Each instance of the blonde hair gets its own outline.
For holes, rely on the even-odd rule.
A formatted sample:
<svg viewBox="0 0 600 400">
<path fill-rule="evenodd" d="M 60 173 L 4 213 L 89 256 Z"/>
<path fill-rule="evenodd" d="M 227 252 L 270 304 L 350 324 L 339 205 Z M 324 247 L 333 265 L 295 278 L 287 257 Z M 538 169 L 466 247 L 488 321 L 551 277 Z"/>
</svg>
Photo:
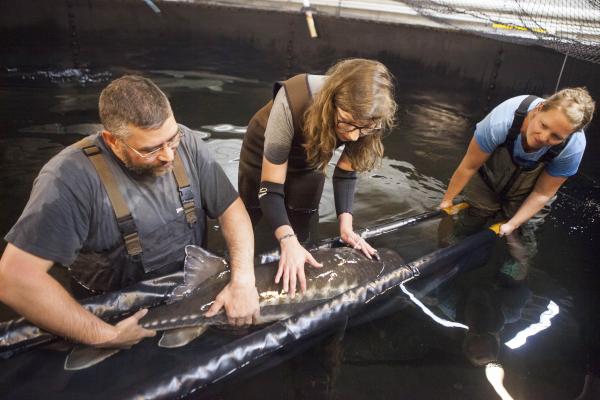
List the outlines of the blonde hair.
<svg viewBox="0 0 600 400">
<path fill-rule="evenodd" d="M 574 127 L 573 132 L 585 127 L 591 122 L 595 108 L 595 103 L 585 87 L 576 87 L 563 89 L 557 92 L 542 103 L 541 110 L 546 111 L 554 109 L 562 110 L 569 121 Z"/>
<path fill-rule="evenodd" d="M 347 59 L 334 64 L 327 72 L 328 77 L 322 88 L 316 95 L 304 115 L 304 131 L 306 138 L 305 146 L 308 163 L 323 172 L 334 153 L 337 138 L 335 116 L 337 112 L 336 107 L 350 113 L 355 120 L 364 121 L 376 121 L 381 123 L 381 132 L 363 137 L 356 141 L 346 143 L 346 152 L 354 169 L 359 172 L 372 170 L 381 160 L 384 149 L 381 140 L 383 133 L 390 130 L 394 125 L 397 106 L 394 99 L 394 78 L 385 66 L 378 61 L 363 59 Z"/>
</svg>

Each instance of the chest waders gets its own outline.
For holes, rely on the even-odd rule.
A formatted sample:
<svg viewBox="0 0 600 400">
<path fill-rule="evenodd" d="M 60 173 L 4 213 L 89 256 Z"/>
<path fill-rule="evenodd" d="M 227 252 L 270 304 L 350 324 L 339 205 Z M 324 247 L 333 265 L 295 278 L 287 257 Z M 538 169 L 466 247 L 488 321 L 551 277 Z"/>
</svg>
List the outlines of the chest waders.
<svg viewBox="0 0 600 400">
<path fill-rule="evenodd" d="M 92 137 L 86 137 L 73 145 L 81 149 L 95 169 L 106 192 L 113 210 L 117 225 L 122 238 L 122 243 L 114 248 L 102 253 L 90 252 L 82 249 L 76 260 L 69 268 L 74 279 L 85 288 L 93 292 L 102 292 L 114 290 L 130 285 L 144 278 L 144 274 L 160 268 L 147 271 L 142 262 L 142 255 L 144 248 L 134 219 L 122 190 L 113 175 L 106 157 L 101 148 L 93 142 Z M 197 223 L 196 206 L 189 179 L 179 153 L 175 150 L 175 158 L 173 164 L 173 173 L 187 225 L 191 228 Z"/>
<path fill-rule="evenodd" d="M 515 113 L 512 125 L 507 135 L 505 142 L 496 148 L 490 157 L 472 178 L 466 186 L 463 192 L 472 209 L 471 212 L 483 217 L 490 217 L 497 216 L 502 219 L 512 217 L 516 212 L 533 189 L 546 164 L 552 161 L 564 148 L 567 144 L 568 140 L 558 145 L 552 147 L 537 160 L 535 165 L 528 167 L 521 166 L 516 160 L 514 154 L 514 146 L 520 132 L 530 104 L 538 97 L 529 95 L 521 103 Z"/>
<path fill-rule="evenodd" d="M 306 151 L 304 147 L 306 140 L 303 130 L 303 117 L 312 100 L 312 96 L 308 85 L 308 74 L 300 74 L 282 82 L 275 83 L 273 89 L 273 100 L 281 87 L 284 88 L 292 116 L 294 132 L 290 152 L 288 158 L 288 164 L 284 188 L 285 194 L 285 201 L 288 211 L 304 213 L 315 213 L 318 209 L 324 185 L 325 175 L 308 164 Z M 243 142 L 240 156 L 238 186 L 240 196 L 251 215 L 254 210 L 260 210 L 258 197 L 264 149 L 264 135 L 268 120 L 273 104 L 272 99 L 251 118 Z"/>
</svg>

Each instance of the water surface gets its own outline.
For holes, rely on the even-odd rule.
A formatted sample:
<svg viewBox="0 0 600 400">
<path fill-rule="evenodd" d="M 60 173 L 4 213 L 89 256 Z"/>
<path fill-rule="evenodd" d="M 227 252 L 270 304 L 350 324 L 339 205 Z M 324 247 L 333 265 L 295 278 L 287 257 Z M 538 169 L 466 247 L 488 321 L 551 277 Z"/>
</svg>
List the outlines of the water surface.
<svg viewBox="0 0 600 400">
<path fill-rule="evenodd" d="M 16 220 L 26 202 L 36 174 L 45 162 L 67 145 L 98 128 L 97 95 L 109 80 L 125 72 L 141 72 L 152 78 L 170 97 L 177 121 L 211 135 L 208 144 L 232 181 L 236 183 L 238 155 L 244 128 L 252 114 L 268 100 L 275 77 L 244 73 L 220 74 L 212 70 L 201 71 L 155 70 L 136 71 L 116 69 L 101 71 L 35 71 L 5 70 L 0 88 L 0 202 L 0 232 L 4 235 Z M 209 389 L 212 399 L 257 399 L 277 393 L 282 398 L 386 399 L 392 397 L 486 399 L 495 397 L 482 369 L 472 366 L 462 352 L 463 331 L 440 326 L 412 305 L 384 318 L 375 319 L 292 351 L 289 359 L 272 368 L 247 373 Z M 581 392 L 588 365 L 598 353 L 598 284 L 600 276 L 594 251 L 598 245 L 598 220 L 600 216 L 600 186 L 597 174 L 585 172 L 571 179 L 560 192 L 552 213 L 537 233 L 538 251 L 528 275 L 527 300 L 510 309 L 513 320 L 500 330 L 501 344 L 530 324 L 537 322 L 551 300 L 561 309 L 549 328 L 528 340 L 525 346 L 512 350 L 502 344 L 499 358 L 505 369 L 505 385 L 515 398 L 540 399 L 573 399 Z M 473 111 L 477 96 L 448 86 L 431 86 L 398 79 L 399 126 L 385 139 L 386 157 L 378 170 L 363 174 L 359 181 L 354 215 L 356 228 L 396 216 L 407 216 L 434 208 L 440 201 L 446 184 L 471 138 L 473 125 L 480 116 Z M 501 294 L 496 275 L 507 249 L 500 243 L 486 266 L 436 288 L 427 300 L 436 314 L 447 319 L 458 318 L 456 310 L 470 288 L 480 286 L 494 302 Z M 375 241 L 376 245 L 394 248 L 410 261 L 438 248 L 438 220 L 411 227 Z M 321 207 L 320 237 L 337 235 L 331 185 L 327 183 Z M 224 250 L 216 230 L 210 232 L 214 251 Z M 0 314 L 3 320 L 14 315 L 3 307 Z M 53 273 L 64 281 L 64 271 L 56 268 Z M 591 157 L 595 149 L 589 149 L 585 157 Z"/>
</svg>

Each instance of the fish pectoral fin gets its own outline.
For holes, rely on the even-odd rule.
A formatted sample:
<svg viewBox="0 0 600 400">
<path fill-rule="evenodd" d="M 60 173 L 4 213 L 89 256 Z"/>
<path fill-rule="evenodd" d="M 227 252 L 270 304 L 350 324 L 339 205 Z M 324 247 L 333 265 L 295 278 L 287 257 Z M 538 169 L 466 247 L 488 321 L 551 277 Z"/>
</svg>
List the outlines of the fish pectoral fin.
<svg viewBox="0 0 600 400">
<path fill-rule="evenodd" d="M 120 351 L 120 349 L 114 349 L 98 348 L 81 345 L 76 345 L 67 357 L 65 361 L 64 368 L 66 370 L 79 370 L 87 368 L 97 364 Z"/>
<path fill-rule="evenodd" d="M 204 333 L 207 329 L 209 325 L 201 325 L 197 326 L 176 329 L 165 331 L 162 336 L 158 343 L 159 347 L 168 348 L 175 348 L 184 346 Z"/>
</svg>

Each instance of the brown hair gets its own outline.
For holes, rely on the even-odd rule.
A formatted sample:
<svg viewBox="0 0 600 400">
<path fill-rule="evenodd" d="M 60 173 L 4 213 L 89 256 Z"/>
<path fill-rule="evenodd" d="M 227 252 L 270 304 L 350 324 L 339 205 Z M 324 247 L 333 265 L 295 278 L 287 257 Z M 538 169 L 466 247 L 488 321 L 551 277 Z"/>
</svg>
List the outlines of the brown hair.
<svg viewBox="0 0 600 400">
<path fill-rule="evenodd" d="M 562 89 L 554 94 L 542 103 L 541 110 L 546 111 L 554 109 L 558 109 L 562 110 L 567 118 L 574 126 L 574 132 L 583 128 L 591 122 L 595 108 L 595 103 L 585 87 L 577 87 Z"/>
<path fill-rule="evenodd" d="M 115 136 L 123 138 L 128 134 L 126 127 L 130 124 L 141 129 L 156 129 L 162 126 L 166 119 L 172 115 L 171 106 L 165 94 L 149 79 L 135 75 L 126 75 L 111 82 L 101 93 L 99 100 L 99 115 L 104 128 Z"/>
<path fill-rule="evenodd" d="M 381 122 L 381 129 L 380 133 L 363 137 L 355 142 L 347 142 L 346 152 L 354 169 L 361 172 L 372 170 L 380 161 L 383 155 L 382 134 L 394 126 L 396 107 L 394 99 L 393 76 L 384 65 L 377 61 L 364 59 L 347 59 L 334 64 L 327 72 L 328 78 L 321 89 L 315 96 L 304 116 L 304 132 L 306 136 L 305 147 L 309 164 L 318 169 L 323 171 L 332 157 L 336 143 L 335 117 L 337 107 L 351 114 L 355 120 Z"/>
</svg>

